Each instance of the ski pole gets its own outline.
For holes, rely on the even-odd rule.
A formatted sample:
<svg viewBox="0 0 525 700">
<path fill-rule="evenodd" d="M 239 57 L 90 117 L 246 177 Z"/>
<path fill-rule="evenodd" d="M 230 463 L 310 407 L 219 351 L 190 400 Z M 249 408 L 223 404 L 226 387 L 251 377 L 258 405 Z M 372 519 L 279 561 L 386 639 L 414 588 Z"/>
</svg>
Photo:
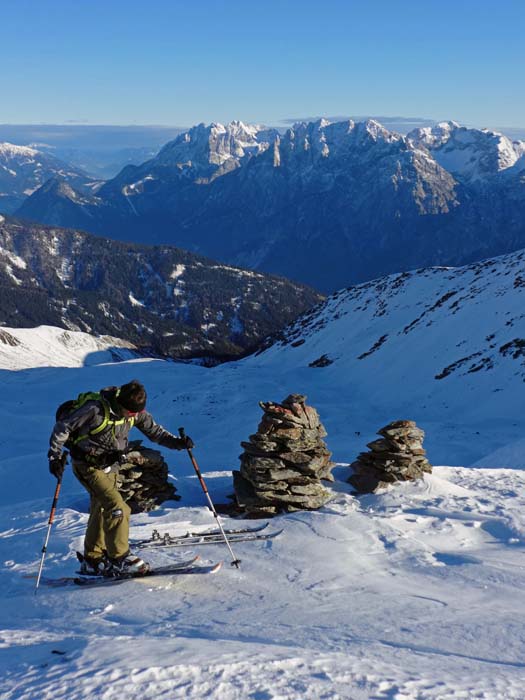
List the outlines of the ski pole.
<svg viewBox="0 0 525 700">
<path fill-rule="evenodd" d="M 47 551 L 47 546 L 49 541 L 52 525 L 54 521 L 62 480 L 62 475 L 57 479 L 57 483 L 48 522 L 48 527 L 45 540 L 42 549 L 42 555 L 35 588 L 35 596 L 38 590 L 42 572 L 43 571 L 44 561 Z M 63 453 L 62 458 L 64 464 L 67 458 L 67 453 Z"/>
<path fill-rule="evenodd" d="M 193 455 L 191 448 L 187 447 L 187 451 L 202 488 L 205 494 L 222 536 L 228 548 L 232 558 L 231 566 L 238 568 L 241 561 L 235 557 L 230 544 L 221 523 L 217 512 L 210 497 L 206 484 L 203 478 L 198 465 Z M 182 440 L 186 438 L 184 427 L 180 427 L 178 431 Z"/>
</svg>

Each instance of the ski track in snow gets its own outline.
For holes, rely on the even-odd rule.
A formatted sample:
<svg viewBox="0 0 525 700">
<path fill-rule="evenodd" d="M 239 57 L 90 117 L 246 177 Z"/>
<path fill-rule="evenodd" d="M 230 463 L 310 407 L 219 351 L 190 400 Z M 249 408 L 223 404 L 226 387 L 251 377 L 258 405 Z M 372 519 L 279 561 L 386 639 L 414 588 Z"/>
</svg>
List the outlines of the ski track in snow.
<svg viewBox="0 0 525 700">
<path fill-rule="evenodd" d="M 481 467 L 437 467 L 423 482 L 403 484 L 381 494 L 353 497 L 346 481 L 351 471 L 346 467 L 369 438 L 352 432 L 354 416 L 323 387 L 321 370 L 287 370 L 286 382 L 270 367 L 239 363 L 210 370 L 196 366 L 144 360 L 114 364 L 1 371 L 4 401 L 0 407 L 0 469 L 4 489 L 0 497 L 0 559 L 3 563 L 0 616 L 0 657 L 1 697 L 7 700 L 144 700 L 182 698 L 222 700 L 369 699 L 394 700 L 447 699 L 522 700 L 525 696 L 525 628 L 523 624 L 525 581 L 525 472 L 515 468 L 490 468 L 486 455 L 501 454 L 502 437 L 477 428 L 488 424 L 492 404 L 476 423 L 454 425 L 448 412 L 440 422 L 437 410 L 428 430 L 432 445 L 443 444 L 458 464 L 464 439 L 474 440 Z M 33 575 L 37 572 L 54 485 L 46 464 L 47 441 L 56 404 L 80 391 L 120 383 L 137 375 L 147 384 L 152 414 L 173 431 L 182 423 L 197 444 L 195 451 L 215 503 L 225 502 L 232 490 L 230 469 L 238 467 L 239 442 L 255 431 L 260 415 L 257 399 L 278 400 L 295 387 L 305 385 L 328 428 L 327 443 L 341 463 L 334 471 L 333 500 L 319 511 L 282 515 L 272 520 L 268 529 L 285 529 L 274 541 L 234 543 L 234 552 L 242 561 L 240 571 L 228 566 L 228 552 L 222 544 L 195 548 L 204 562 L 225 559 L 222 571 L 210 576 L 124 582 L 113 589 L 42 588 L 35 597 Z M 166 504 L 155 513 L 132 516 L 132 538 L 145 538 L 155 529 L 176 534 L 213 527 L 213 520 L 186 454 L 164 451 L 182 501 Z M 46 558 L 45 577 L 71 575 L 87 520 L 87 498 L 68 469 Z M 359 405 L 359 426 L 367 424 L 370 437 L 381 424 L 373 409 Z M 190 549 L 147 552 L 152 564 L 189 556 Z M 520 428 L 504 434 L 517 464 L 521 458 Z"/>
</svg>

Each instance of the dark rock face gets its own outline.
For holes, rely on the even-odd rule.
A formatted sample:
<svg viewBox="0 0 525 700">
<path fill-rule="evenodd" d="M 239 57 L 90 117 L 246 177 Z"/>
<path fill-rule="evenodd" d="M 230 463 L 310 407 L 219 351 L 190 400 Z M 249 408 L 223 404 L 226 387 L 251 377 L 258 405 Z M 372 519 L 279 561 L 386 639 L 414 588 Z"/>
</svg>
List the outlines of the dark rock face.
<svg viewBox="0 0 525 700">
<path fill-rule="evenodd" d="M 167 500 L 180 500 L 180 496 L 176 494 L 176 489 L 168 480 L 168 466 L 158 450 L 142 446 L 142 440 L 130 442 L 130 452 L 128 452 L 128 460 L 125 464 L 121 465 L 117 479 L 117 483 L 119 490 L 130 507 L 133 513 L 148 512 L 154 509 Z"/>
<path fill-rule="evenodd" d="M 2 217 L 0 223 L 0 320 L 7 327 L 28 327 L 42 324 L 122 338 L 148 353 L 179 358 L 203 357 L 218 360 L 236 357 L 255 347 L 262 338 L 276 332 L 322 298 L 316 291 L 283 279 L 227 266 L 175 248 L 138 246 L 100 238 L 82 232 L 41 226 Z"/>
<path fill-rule="evenodd" d="M 371 451 L 359 455 L 356 461 L 351 466 L 355 472 L 348 480 L 360 493 L 370 493 L 399 481 L 412 481 L 423 477 L 424 473 L 431 473 L 432 468 L 426 457 L 426 453 L 423 447 L 424 431 L 417 427 L 414 421 L 406 420 L 397 420 L 377 431 L 383 437 L 367 444 Z"/>
<path fill-rule="evenodd" d="M 317 509 L 329 500 L 331 494 L 320 484 L 321 480 L 333 480 L 331 473 L 333 465 L 330 461 L 331 455 L 323 439 L 327 434 L 315 409 L 305 404 L 306 396 L 293 394 L 280 403 L 269 402 L 260 404 L 264 414 L 256 433 L 250 436 L 249 442 L 243 442 L 244 452 L 241 456 L 241 470 L 233 472 L 236 502 L 249 513 L 273 515 L 281 511 L 308 510 Z"/>
<path fill-rule="evenodd" d="M 460 265 L 525 247 L 525 146 L 497 134 L 446 123 L 432 131 L 422 129 L 403 136 L 387 130 L 375 121 L 330 123 L 323 120 L 296 124 L 283 135 L 238 123 L 195 127 L 163 148 L 157 157 L 138 166 L 128 166 L 91 197 L 55 186 L 36 191 L 17 213 L 22 216 L 46 223 L 77 227 L 119 239 L 177 245 L 233 264 L 283 275 L 329 291 L 402 270 L 435 265 Z"/>
</svg>

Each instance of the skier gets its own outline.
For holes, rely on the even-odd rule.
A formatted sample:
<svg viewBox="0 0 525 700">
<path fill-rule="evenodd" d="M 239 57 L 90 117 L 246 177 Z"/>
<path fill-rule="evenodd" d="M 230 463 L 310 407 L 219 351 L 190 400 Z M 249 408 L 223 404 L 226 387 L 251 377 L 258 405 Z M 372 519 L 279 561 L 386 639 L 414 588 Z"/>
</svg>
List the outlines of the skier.
<svg viewBox="0 0 525 700">
<path fill-rule="evenodd" d="M 129 431 L 134 425 L 151 440 L 167 448 L 180 450 L 193 447 L 194 443 L 189 436 L 176 437 L 155 422 L 151 414 L 145 410 L 147 396 L 144 386 L 137 380 L 133 380 L 119 387 L 108 387 L 97 393 L 81 394 L 76 402 L 69 402 L 68 410 L 59 408 L 56 422 L 50 438 L 49 461 L 49 471 L 59 480 L 64 472 L 65 461 L 62 457 L 62 451 L 65 445 L 69 450 L 74 474 L 89 493 L 91 498 L 88 523 L 84 543 L 84 554 L 79 556 L 82 574 L 103 574 L 108 576 L 139 575 L 147 573 L 149 565 L 129 550 L 129 519 L 131 511 L 119 491 L 116 484 L 119 467 L 126 462 Z"/>
</svg>

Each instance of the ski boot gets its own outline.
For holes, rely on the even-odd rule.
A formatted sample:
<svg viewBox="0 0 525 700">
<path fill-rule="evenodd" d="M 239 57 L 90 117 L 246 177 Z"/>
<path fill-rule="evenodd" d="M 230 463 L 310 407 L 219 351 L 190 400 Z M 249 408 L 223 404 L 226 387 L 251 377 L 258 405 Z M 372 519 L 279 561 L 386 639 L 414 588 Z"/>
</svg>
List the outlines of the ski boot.
<svg viewBox="0 0 525 700">
<path fill-rule="evenodd" d="M 125 578 L 142 576 L 148 573 L 150 569 L 150 565 L 137 556 L 128 551 L 128 553 L 116 559 L 107 559 L 106 566 L 103 572 L 103 576 L 118 578 Z"/>
<path fill-rule="evenodd" d="M 80 564 L 78 573 L 84 576 L 99 576 L 104 574 L 104 571 L 107 565 L 107 561 L 104 557 L 96 558 L 89 557 L 77 551 L 77 558 Z"/>
</svg>

